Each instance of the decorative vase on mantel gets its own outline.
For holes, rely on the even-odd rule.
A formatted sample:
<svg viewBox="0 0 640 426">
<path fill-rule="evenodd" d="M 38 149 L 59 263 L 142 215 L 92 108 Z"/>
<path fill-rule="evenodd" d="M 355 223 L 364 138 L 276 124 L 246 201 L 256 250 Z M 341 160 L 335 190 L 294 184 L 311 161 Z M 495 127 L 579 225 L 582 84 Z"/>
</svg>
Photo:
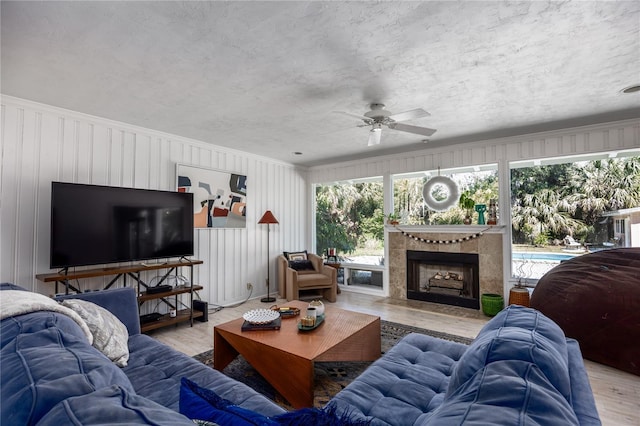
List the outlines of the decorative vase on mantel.
<svg viewBox="0 0 640 426">
<path fill-rule="evenodd" d="M 475 210 L 478 214 L 478 225 L 485 225 L 485 218 L 484 214 L 486 210 L 486 205 L 484 204 L 476 204 L 475 206 Z"/>
<path fill-rule="evenodd" d="M 464 225 L 470 225 L 472 222 L 472 218 L 473 210 L 475 205 L 475 201 L 471 197 L 470 192 L 466 191 L 461 194 L 459 201 L 460 207 L 466 211 L 466 215 L 463 221 Z"/>
<path fill-rule="evenodd" d="M 472 214 L 470 210 L 467 210 L 465 217 L 463 220 L 463 224 L 467 225 L 471 225 L 472 223 Z"/>
</svg>

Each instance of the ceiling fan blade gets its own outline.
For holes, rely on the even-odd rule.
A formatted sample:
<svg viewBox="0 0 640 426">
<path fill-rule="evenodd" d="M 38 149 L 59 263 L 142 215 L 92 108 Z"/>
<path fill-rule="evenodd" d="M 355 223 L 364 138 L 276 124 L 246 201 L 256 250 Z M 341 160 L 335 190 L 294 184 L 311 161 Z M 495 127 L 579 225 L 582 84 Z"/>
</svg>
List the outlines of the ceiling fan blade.
<svg viewBox="0 0 640 426">
<path fill-rule="evenodd" d="M 422 127 L 411 125 L 400 123 L 391 123 L 387 126 L 392 129 L 407 132 L 421 135 L 425 136 L 429 136 L 433 135 L 437 130 L 433 129 Z"/>
<path fill-rule="evenodd" d="M 377 128 L 378 129 L 372 129 L 369 133 L 368 146 L 371 146 L 380 144 L 381 138 L 381 129 Z"/>
<path fill-rule="evenodd" d="M 399 122 L 429 116 L 431 115 L 428 112 L 421 108 L 411 110 L 391 115 L 388 118 L 394 121 Z"/>
<path fill-rule="evenodd" d="M 333 111 L 331 112 L 345 115 L 357 118 L 365 121 L 368 122 L 373 121 L 368 117 L 367 117 L 360 115 L 347 112 L 339 111 Z"/>
</svg>

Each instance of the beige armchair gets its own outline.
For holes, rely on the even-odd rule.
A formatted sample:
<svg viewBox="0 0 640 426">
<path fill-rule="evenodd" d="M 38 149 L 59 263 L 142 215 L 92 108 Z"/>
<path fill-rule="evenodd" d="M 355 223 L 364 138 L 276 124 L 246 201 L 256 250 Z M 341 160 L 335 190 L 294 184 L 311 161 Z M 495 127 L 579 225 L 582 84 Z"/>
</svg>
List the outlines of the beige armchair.
<svg viewBox="0 0 640 426">
<path fill-rule="evenodd" d="M 321 290 L 323 298 L 330 302 L 335 302 L 337 297 L 337 273 L 336 269 L 323 264 L 323 260 L 320 256 L 309 253 L 307 256 L 313 266 L 313 270 L 296 270 L 290 267 L 287 258 L 281 254 L 277 259 L 279 292 L 280 296 L 290 301 L 299 299 L 299 294 L 300 290 Z"/>
</svg>

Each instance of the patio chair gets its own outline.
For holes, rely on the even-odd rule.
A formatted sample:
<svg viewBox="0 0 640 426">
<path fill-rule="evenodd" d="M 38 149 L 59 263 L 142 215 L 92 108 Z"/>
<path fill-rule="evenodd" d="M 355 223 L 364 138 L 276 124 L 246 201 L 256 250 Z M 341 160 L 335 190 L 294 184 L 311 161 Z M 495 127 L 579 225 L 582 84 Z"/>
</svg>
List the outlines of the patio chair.
<svg viewBox="0 0 640 426">
<path fill-rule="evenodd" d="M 567 235 L 564 239 L 565 248 L 570 249 L 574 249 L 581 248 L 582 244 L 576 241 L 575 240 L 571 235 Z"/>
</svg>

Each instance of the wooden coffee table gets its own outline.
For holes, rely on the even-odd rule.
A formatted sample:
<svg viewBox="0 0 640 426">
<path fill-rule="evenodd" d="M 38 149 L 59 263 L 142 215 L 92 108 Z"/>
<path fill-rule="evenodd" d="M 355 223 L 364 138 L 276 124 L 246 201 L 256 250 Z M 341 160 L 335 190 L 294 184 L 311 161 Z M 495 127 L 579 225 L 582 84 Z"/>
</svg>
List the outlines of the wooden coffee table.
<svg viewBox="0 0 640 426">
<path fill-rule="evenodd" d="M 381 356 L 381 340 L 380 317 L 353 312 L 325 305 L 325 320 L 319 327 L 311 331 L 298 331 L 297 324 L 300 317 L 282 318 L 280 330 L 240 331 L 244 320 L 240 318 L 214 327 L 214 368 L 221 371 L 240 353 L 294 408 L 309 407 L 313 406 L 314 390 L 314 363 L 336 361 L 373 361 Z M 303 316 L 309 303 L 298 301 L 289 301 L 285 305 L 299 307 Z"/>
</svg>

